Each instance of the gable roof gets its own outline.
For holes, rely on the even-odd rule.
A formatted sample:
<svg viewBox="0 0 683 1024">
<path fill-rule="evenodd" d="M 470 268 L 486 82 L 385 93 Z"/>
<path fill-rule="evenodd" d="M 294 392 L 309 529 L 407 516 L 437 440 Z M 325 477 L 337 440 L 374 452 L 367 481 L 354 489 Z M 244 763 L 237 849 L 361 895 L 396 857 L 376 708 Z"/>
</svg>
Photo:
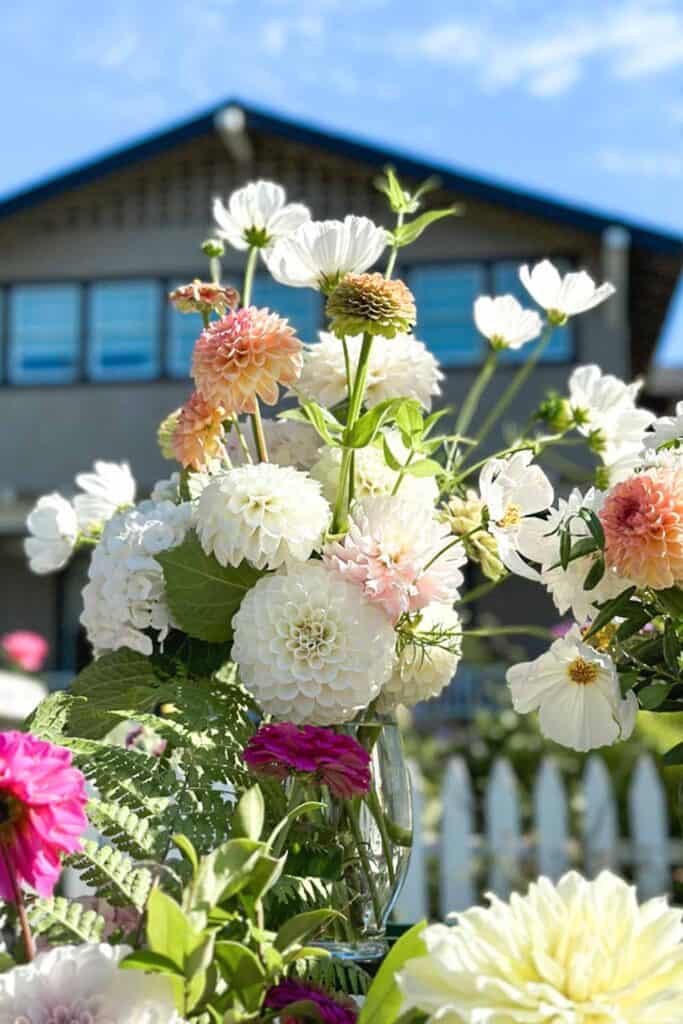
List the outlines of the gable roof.
<svg viewBox="0 0 683 1024">
<path fill-rule="evenodd" d="M 328 151 L 380 168 L 390 163 L 399 174 L 418 179 L 436 175 L 444 188 L 468 197 L 598 234 L 616 223 L 630 232 L 632 245 L 683 259 L 683 237 L 653 229 L 614 215 L 567 203 L 450 167 L 420 160 L 401 151 L 390 150 L 341 134 L 274 114 L 234 99 L 215 105 L 196 116 L 45 179 L 0 199 L 0 218 L 25 210 L 41 202 L 171 149 L 179 144 L 216 131 L 216 116 L 229 107 L 238 107 L 245 117 L 245 128 L 305 144 L 324 148 Z"/>
</svg>

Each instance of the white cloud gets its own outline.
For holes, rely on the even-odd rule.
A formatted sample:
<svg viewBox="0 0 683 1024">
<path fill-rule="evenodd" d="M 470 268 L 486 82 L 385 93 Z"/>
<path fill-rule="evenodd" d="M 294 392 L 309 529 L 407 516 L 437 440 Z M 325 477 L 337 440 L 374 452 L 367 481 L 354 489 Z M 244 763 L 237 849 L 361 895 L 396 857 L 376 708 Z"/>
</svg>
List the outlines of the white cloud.
<svg viewBox="0 0 683 1024">
<path fill-rule="evenodd" d="M 654 179 L 674 180 L 683 179 L 683 157 L 677 155 L 669 150 L 655 151 L 648 151 L 640 149 L 631 150 L 610 146 L 601 150 L 598 155 L 598 164 L 604 170 L 614 174 L 625 176 L 642 177 Z"/>
</svg>

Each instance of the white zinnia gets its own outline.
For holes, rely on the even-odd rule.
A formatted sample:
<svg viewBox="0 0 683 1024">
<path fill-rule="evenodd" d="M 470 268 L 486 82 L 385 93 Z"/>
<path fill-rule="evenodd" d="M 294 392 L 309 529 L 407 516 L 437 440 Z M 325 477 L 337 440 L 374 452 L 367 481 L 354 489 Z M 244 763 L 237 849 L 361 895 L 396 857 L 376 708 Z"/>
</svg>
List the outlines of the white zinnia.
<svg viewBox="0 0 683 1024">
<path fill-rule="evenodd" d="M 101 538 L 93 553 L 88 573 L 89 581 L 83 589 L 84 607 L 81 618 L 96 657 L 105 651 L 127 647 L 146 655 L 152 655 L 154 645 L 147 631 L 154 630 L 162 642 L 174 624 L 165 597 L 163 570 L 154 555 L 181 544 L 192 521 L 193 509 L 190 503 L 178 505 L 168 501 L 144 501 L 137 507 L 117 514 L 105 525 Z"/>
<path fill-rule="evenodd" d="M 247 593 L 233 619 L 234 639 L 231 658 L 238 664 L 241 681 L 267 714 L 297 723 L 329 725 L 350 720 L 377 696 L 391 670 L 394 651 L 395 635 L 391 624 L 380 609 L 365 602 L 356 587 L 328 571 L 320 561 L 309 561 L 261 579 Z"/>
<path fill-rule="evenodd" d="M 674 415 L 669 417 L 663 417 L 656 419 L 652 426 L 653 430 L 645 435 L 645 443 L 648 448 L 656 448 L 663 444 L 673 441 L 678 441 L 679 443 L 683 441 L 683 400 L 677 403 Z"/>
<path fill-rule="evenodd" d="M 320 544 L 331 516 L 330 507 L 320 493 L 320 484 L 307 474 L 289 467 L 282 467 L 267 462 L 235 468 L 213 479 L 203 491 L 198 502 L 196 529 L 204 551 L 215 556 L 220 565 L 238 566 L 245 559 L 258 568 L 275 569 L 289 561 L 305 561 Z"/>
<path fill-rule="evenodd" d="M 366 498 L 392 494 L 400 474 L 387 465 L 381 445 L 372 444 L 355 452 L 355 480 L 354 497 L 360 501 Z M 341 449 L 325 447 L 320 450 L 320 457 L 311 470 L 311 475 L 321 482 L 323 494 L 330 504 L 334 504 L 338 485 L 341 460 Z M 401 498 L 422 509 L 434 507 L 440 491 L 434 477 L 417 477 L 406 473 L 397 492 Z M 390 450 L 399 463 L 405 464 L 409 454 L 397 430 L 390 429 L 384 432 Z"/>
<path fill-rule="evenodd" d="M 488 509 L 490 519 L 488 530 L 496 541 L 500 559 L 509 570 L 528 579 L 537 580 L 540 575 L 524 561 L 519 552 L 526 553 L 526 533 L 530 525 L 527 519 L 547 510 L 553 500 L 554 494 L 552 485 L 540 467 L 532 465 L 533 452 L 528 450 L 516 453 L 506 459 L 491 459 L 485 466 L 480 475 L 480 491 L 481 499 Z M 537 520 L 531 524 L 533 530 L 537 526 Z"/>
<path fill-rule="evenodd" d="M 237 250 L 247 250 L 253 243 L 262 248 L 271 246 L 280 239 L 286 237 L 311 218 L 307 206 L 295 203 L 286 204 L 286 195 L 283 187 L 270 181 L 258 180 L 238 189 L 231 194 L 227 207 L 220 198 L 215 198 L 213 204 L 213 215 L 218 227 L 217 234 Z"/>
<path fill-rule="evenodd" d="M 127 463 L 116 463 L 96 461 L 94 465 L 94 471 L 89 473 L 81 473 L 76 476 L 76 484 L 84 493 L 76 495 L 74 503 L 80 526 L 84 529 L 99 526 L 110 519 L 118 510 L 135 504 L 136 484 Z"/>
<path fill-rule="evenodd" d="M 533 661 L 513 665 L 506 674 L 515 710 L 523 714 L 538 710 L 540 727 L 543 735 L 567 747 L 584 752 L 628 738 L 634 729 L 638 706 L 635 694 L 631 690 L 626 698 L 622 698 L 616 666 L 608 654 L 597 651 L 582 640 L 581 630 L 575 625 L 565 636 L 555 641 L 545 653 Z"/>
<path fill-rule="evenodd" d="M 392 673 L 384 685 L 377 704 L 379 712 L 392 711 L 400 704 L 410 708 L 419 702 L 438 696 L 454 677 L 461 657 L 461 643 L 459 635 L 462 627 L 458 613 L 451 606 L 434 603 L 425 607 L 420 613 L 416 633 L 442 633 L 442 639 L 439 645 L 425 646 L 420 643 L 407 643 L 395 660 Z"/>
<path fill-rule="evenodd" d="M 548 260 L 543 260 L 535 265 L 531 271 L 527 265 L 521 266 L 519 274 L 521 282 L 539 306 L 546 310 L 552 323 L 562 323 L 570 316 L 587 311 L 603 302 L 616 292 L 614 286 L 607 282 L 597 287 L 589 274 L 584 271 L 566 273 L 563 278 L 556 267 Z"/>
<path fill-rule="evenodd" d="M 481 296 L 475 301 L 473 310 L 475 324 L 480 333 L 489 340 L 494 348 L 520 349 L 523 345 L 539 336 L 543 326 L 543 321 L 537 312 L 523 308 L 512 294 L 497 297 Z"/>
<path fill-rule="evenodd" d="M 78 534 L 78 520 L 74 507 L 56 491 L 40 498 L 26 520 L 29 537 L 24 540 L 24 548 L 29 561 L 30 569 L 37 574 L 46 574 L 58 571 L 66 565 L 75 547 Z"/>
<path fill-rule="evenodd" d="M 414 1008 L 427 1015 L 428 1024 L 587 1024 L 678 1024 L 683 1018 L 683 927 L 680 910 L 670 908 L 663 897 L 638 905 L 636 889 L 606 870 L 591 882 L 570 871 L 555 885 L 544 876 L 530 886 L 526 896 L 513 895 L 507 903 L 489 894 L 489 908 L 476 907 L 457 915 L 457 927 L 434 923 L 421 933 L 428 953 L 404 964 L 397 979 L 404 998 L 401 1010 L 404 1014 Z"/>
<path fill-rule="evenodd" d="M 349 273 L 361 273 L 373 265 L 386 247 L 388 239 L 386 230 L 365 217 L 347 215 L 344 220 L 310 221 L 303 224 L 289 237 L 281 239 L 264 257 L 274 279 L 282 284 L 294 287 L 308 287 L 325 290 L 335 285 L 341 277 Z"/>
<path fill-rule="evenodd" d="M 644 443 L 646 430 L 655 418 L 654 414 L 647 410 L 636 407 L 636 398 L 642 386 L 642 382 L 637 381 L 628 385 L 614 375 L 604 374 L 597 365 L 592 364 L 577 367 L 572 373 L 569 380 L 569 400 L 574 411 L 578 414 L 578 430 L 585 436 L 592 437 L 602 459 L 608 468 L 641 451 Z"/>
<path fill-rule="evenodd" d="M 421 341 L 409 334 L 399 334 L 391 339 L 378 336 L 374 338 L 368 364 L 367 379 L 364 403 L 369 408 L 398 395 L 418 401 L 427 411 L 431 410 L 432 398 L 441 394 L 440 382 L 444 377 L 435 358 Z M 347 385 L 344 352 L 340 340 L 332 333 L 320 332 L 319 342 L 305 346 L 303 369 L 294 389 L 297 395 L 327 407 L 336 405 L 347 397 Z M 351 367 L 358 366 L 363 336 L 353 336 L 346 339 Z"/>
<path fill-rule="evenodd" d="M 28 964 L 13 968 L 0 975 L 0 1024 L 174 1024 L 180 1021 L 174 1006 L 173 993 L 168 978 L 139 971 L 119 969 L 118 963 L 131 951 L 128 947 L 103 944 L 85 944 L 77 946 L 62 945 L 39 954 Z"/>
</svg>

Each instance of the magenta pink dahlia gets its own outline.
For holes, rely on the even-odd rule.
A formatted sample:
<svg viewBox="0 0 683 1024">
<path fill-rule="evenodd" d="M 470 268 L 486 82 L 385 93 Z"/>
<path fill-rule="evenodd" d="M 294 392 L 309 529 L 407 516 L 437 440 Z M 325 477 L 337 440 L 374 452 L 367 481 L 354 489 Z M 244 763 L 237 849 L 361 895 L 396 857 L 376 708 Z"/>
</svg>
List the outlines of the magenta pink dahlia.
<svg viewBox="0 0 683 1024">
<path fill-rule="evenodd" d="M 10 901 L 15 899 L 15 884 L 27 883 L 42 897 L 51 897 L 61 871 L 60 854 L 73 853 L 81 848 L 80 839 L 88 824 L 84 809 L 87 802 L 84 775 L 72 765 L 72 752 L 27 734 L 10 731 L 0 733 L 0 898 Z"/>
<path fill-rule="evenodd" d="M 244 761 L 254 773 L 283 779 L 291 775 L 309 776 L 328 787 L 334 796 L 344 799 L 367 793 L 370 785 L 370 755 L 360 743 L 350 735 L 337 733 L 327 728 L 309 725 L 301 727 L 285 722 L 262 726 L 250 739 L 243 753 Z"/>
<path fill-rule="evenodd" d="M 270 988 L 265 997 L 264 1006 L 269 1009 L 280 1011 L 279 1018 L 282 1024 L 288 1024 L 292 1021 L 306 1019 L 300 1014 L 288 1015 L 287 1008 L 298 1002 L 307 1001 L 315 1004 L 318 1012 L 317 1020 L 327 1024 L 355 1024 L 358 1016 L 358 1011 L 353 1001 L 348 997 L 340 995 L 333 995 L 308 982 L 291 979 L 286 979 L 279 984 Z"/>
<path fill-rule="evenodd" d="M 26 672 L 39 672 L 46 661 L 49 651 L 49 645 L 43 636 L 35 632 L 26 630 L 18 630 L 3 635 L 0 639 L 0 646 L 8 658 L 15 663 Z"/>
</svg>

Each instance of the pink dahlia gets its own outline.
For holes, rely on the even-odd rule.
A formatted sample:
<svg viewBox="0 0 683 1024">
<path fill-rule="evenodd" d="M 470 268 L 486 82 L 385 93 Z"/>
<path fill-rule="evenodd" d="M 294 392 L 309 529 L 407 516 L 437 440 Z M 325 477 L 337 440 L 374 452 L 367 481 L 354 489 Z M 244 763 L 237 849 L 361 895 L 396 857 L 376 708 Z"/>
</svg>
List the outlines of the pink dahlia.
<svg viewBox="0 0 683 1024">
<path fill-rule="evenodd" d="M 225 314 L 228 309 L 236 306 L 239 302 L 239 294 L 235 289 L 229 286 L 214 284 L 196 279 L 190 283 L 181 286 L 169 293 L 169 299 L 178 311 L 185 313 L 195 312 L 207 314 L 214 311 L 221 315 Z"/>
<path fill-rule="evenodd" d="M 244 761 L 254 773 L 283 779 L 291 775 L 308 776 L 327 786 L 334 796 L 344 799 L 367 793 L 370 785 L 370 755 L 360 743 L 350 735 L 336 733 L 327 728 L 309 725 L 301 727 L 285 722 L 262 726 L 250 739 L 243 753 Z"/>
<path fill-rule="evenodd" d="M 171 441 L 171 448 L 175 456 L 184 467 L 200 471 L 209 460 L 218 456 L 222 449 L 223 421 L 226 413 L 222 407 L 211 405 L 199 392 L 194 392 L 190 398 L 181 409 L 174 426 Z"/>
<path fill-rule="evenodd" d="M 618 575 L 642 587 L 661 589 L 683 584 L 683 467 L 664 465 L 633 476 L 615 486 L 605 500 L 600 516 L 606 539 L 605 552 L 607 564 L 615 569 Z"/>
<path fill-rule="evenodd" d="M 291 385 L 298 379 L 303 365 L 302 344 L 287 321 L 266 309 L 246 307 L 210 324 L 201 334 L 195 346 L 191 371 L 198 391 L 214 406 L 223 405 L 228 413 L 255 413 L 257 397 L 269 405 L 275 405 L 279 396 L 279 384 Z"/>
<path fill-rule="evenodd" d="M 6 634 L 0 638 L 0 645 L 8 658 L 26 672 L 38 672 L 42 669 L 49 652 L 49 646 L 44 637 L 35 632 L 24 630 L 18 630 Z"/>
<path fill-rule="evenodd" d="M 464 579 L 461 569 L 466 560 L 463 544 L 454 542 L 449 525 L 438 520 L 431 513 L 398 496 L 365 498 L 354 510 L 348 532 L 342 541 L 328 544 L 323 553 L 325 564 L 340 575 L 361 587 L 364 596 L 368 601 L 379 604 L 393 623 L 404 613 L 417 611 L 434 602 L 452 605 L 458 596 L 458 590 Z"/>
<path fill-rule="evenodd" d="M 279 1019 L 283 1024 L 302 1019 L 301 1013 L 288 1015 L 287 1008 L 298 1002 L 307 1001 L 315 1004 L 318 1013 L 315 1019 L 326 1024 L 355 1024 L 358 1016 L 358 1010 L 353 1000 L 346 996 L 334 996 L 309 982 L 287 979 L 270 988 L 266 994 L 264 1002 L 265 1007 L 279 1012 Z"/>
<path fill-rule="evenodd" d="M 14 900 L 14 884 L 27 883 L 42 897 L 51 897 L 61 871 L 60 855 L 81 849 L 80 838 L 88 824 L 84 809 L 87 801 L 84 775 L 72 765 L 72 752 L 27 734 L 11 731 L 0 733 L 0 899 Z"/>
</svg>

